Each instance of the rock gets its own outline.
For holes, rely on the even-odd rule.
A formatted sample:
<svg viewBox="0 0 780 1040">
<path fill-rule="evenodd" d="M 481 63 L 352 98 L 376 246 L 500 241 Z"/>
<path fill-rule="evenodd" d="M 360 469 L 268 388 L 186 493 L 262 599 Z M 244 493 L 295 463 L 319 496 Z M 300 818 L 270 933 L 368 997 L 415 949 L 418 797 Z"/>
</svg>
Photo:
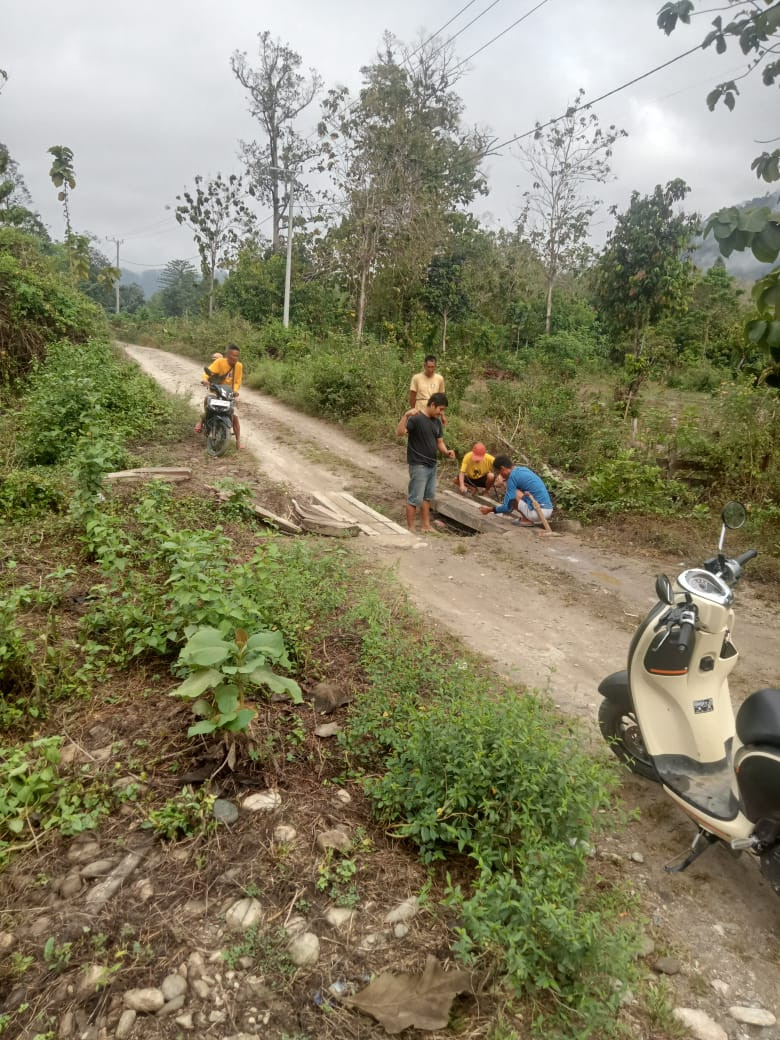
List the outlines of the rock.
<svg viewBox="0 0 780 1040">
<path fill-rule="evenodd" d="M 199 899 L 192 899 L 186 901 L 180 909 L 179 913 L 182 918 L 204 918 L 208 909 L 208 901 Z"/>
<path fill-rule="evenodd" d="M 108 858 L 100 859 L 89 863 L 80 870 L 81 878 L 90 879 L 107 875 L 116 864 L 117 860 L 114 856 L 113 858 Z"/>
<path fill-rule="evenodd" d="M 317 935 L 311 932 L 304 932 L 292 939 L 288 947 L 288 952 L 291 959 L 296 966 L 312 966 L 318 962 L 320 950 L 320 944 Z"/>
<path fill-rule="evenodd" d="M 40 938 L 44 936 L 48 936 L 52 933 L 53 927 L 53 922 L 51 918 L 44 916 L 35 920 L 30 927 L 29 932 L 30 937 L 35 938 Z"/>
<path fill-rule="evenodd" d="M 92 861 L 96 859 L 100 852 L 100 846 L 96 841 L 91 840 L 78 843 L 74 842 L 67 854 L 67 858 L 71 863 L 84 864 Z"/>
<path fill-rule="evenodd" d="M 329 714 L 345 704 L 349 704 L 354 699 L 351 695 L 342 690 L 337 688 L 334 684 L 327 682 L 320 682 L 313 688 L 314 698 L 314 706 L 315 710 L 324 714 Z"/>
<path fill-rule="evenodd" d="M 16 943 L 16 938 L 14 934 L 10 932 L 4 931 L 0 933 L 0 956 L 3 956 L 12 950 Z"/>
<path fill-rule="evenodd" d="M 65 1013 L 60 1021 L 57 1034 L 59 1040 L 68 1040 L 73 1034 L 76 1028 L 75 1017 L 73 1013 L 69 1011 Z"/>
<path fill-rule="evenodd" d="M 191 1012 L 188 1012 L 176 1018 L 174 1023 L 186 1031 L 192 1031 L 195 1027 L 193 1020 L 193 1016 Z"/>
<path fill-rule="evenodd" d="M 189 980 L 200 978 L 205 970 L 205 961 L 202 954 L 198 951 L 194 951 L 190 955 L 187 962 L 187 976 Z"/>
<path fill-rule="evenodd" d="M 696 1040 L 728 1040 L 727 1033 L 708 1015 L 699 1009 L 683 1008 L 674 1008 L 673 1015 L 691 1031 Z"/>
<path fill-rule="evenodd" d="M 411 896 L 399 904 L 394 908 L 385 916 L 384 921 L 387 924 L 392 924 L 408 922 L 415 916 L 419 908 L 419 902 L 417 896 Z"/>
<path fill-rule="evenodd" d="M 288 825 L 280 824 L 275 829 L 273 833 L 273 838 L 276 843 L 291 843 L 297 836 L 297 832 L 294 827 Z"/>
<path fill-rule="evenodd" d="M 408 934 L 409 930 L 408 926 L 406 924 L 399 922 L 393 927 L 394 936 L 399 939 L 404 938 Z"/>
<path fill-rule="evenodd" d="M 726 997 L 730 991 L 730 985 L 724 981 L 718 978 L 711 980 L 710 985 L 719 995 Z"/>
<path fill-rule="evenodd" d="M 225 1021 L 227 1017 L 226 1011 L 222 1010 L 212 1010 L 208 1016 L 208 1021 L 213 1024 L 219 1024 Z"/>
<path fill-rule="evenodd" d="M 681 969 L 680 964 L 675 958 L 669 957 L 660 957 L 653 962 L 652 966 L 654 971 L 659 974 L 672 975 L 679 974 Z"/>
<path fill-rule="evenodd" d="M 130 1009 L 126 1009 L 122 1014 L 117 1025 L 115 1033 L 117 1040 L 124 1040 L 130 1035 L 137 1016 L 137 1011 Z"/>
<path fill-rule="evenodd" d="M 182 1009 L 186 1000 L 186 995 L 183 993 L 167 1001 L 157 1014 L 158 1018 L 166 1017 L 176 1013 Z"/>
<path fill-rule="evenodd" d="M 349 834 L 343 830 L 334 828 L 321 832 L 317 836 L 316 843 L 320 851 L 324 851 L 328 848 L 334 848 L 341 852 L 345 852 L 349 850 L 352 843 Z"/>
<path fill-rule="evenodd" d="M 72 871 L 62 879 L 59 885 L 59 890 L 60 896 L 64 899 L 69 899 L 78 894 L 82 887 L 81 871 L 77 868 L 76 870 Z"/>
<path fill-rule="evenodd" d="M 636 851 L 630 854 L 629 859 L 637 863 L 641 864 L 645 862 L 644 854 Z"/>
<path fill-rule="evenodd" d="M 324 915 L 326 922 L 339 931 L 351 926 L 354 916 L 354 911 L 348 908 L 335 906 L 328 908 Z"/>
<path fill-rule="evenodd" d="M 307 929 L 307 923 L 305 918 L 301 915 L 293 915 L 287 922 L 284 928 L 286 934 L 292 938 L 303 934 Z"/>
<path fill-rule="evenodd" d="M 337 722 L 332 722 L 315 727 L 314 732 L 315 736 L 323 739 L 332 737 L 341 731 L 341 727 Z"/>
<path fill-rule="evenodd" d="M 236 805 L 231 801 L 224 799 L 216 799 L 213 806 L 213 815 L 219 821 L 226 824 L 234 823 L 238 818 L 239 813 Z"/>
<path fill-rule="evenodd" d="M 554 518 L 552 523 L 553 529 L 562 533 L 578 533 L 582 528 L 582 523 L 574 519 Z"/>
<path fill-rule="evenodd" d="M 274 789 L 264 791 L 253 794 L 244 799 L 242 803 L 242 808 L 247 811 L 254 812 L 269 812 L 278 809 L 282 803 L 282 799 L 280 793 Z"/>
<path fill-rule="evenodd" d="M 211 986 L 201 978 L 195 978 L 190 981 L 191 988 L 198 997 L 203 1000 L 209 1000 L 211 997 Z"/>
<path fill-rule="evenodd" d="M 652 938 L 647 935 L 643 935 L 640 941 L 636 952 L 636 956 L 641 957 L 646 957 L 651 955 L 655 949 L 655 944 Z"/>
<path fill-rule="evenodd" d="M 187 981 L 180 974 L 172 973 L 165 977 L 160 986 L 161 991 L 166 1001 L 170 1001 L 185 994 L 187 990 Z"/>
<path fill-rule="evenodd" d="M 144 988 L 132 989 L 125 992 L 123 998 L 125 1006 L 130 1009 L 143 1013 L 156 1013 L 165 1005 L 165 998 L 159 988 Z"/>
<path fill-rule="evenodd" d="M 335 792 L 335 796 L 337 800 L 341 803 L 345 805 L 351 803 L 353 797 L 344 789 L 340 789 Z"/>
<path fill-rule="evenodd" d="M 735 1020 L 744 1024 L 764 1027 L 773 1026 L 776 1022 L 776 1016 L 769 1011 L 755 1007 L 731 1006 L 728 1011 L 729 1015 Z"/>
<path fill-rule="evenodd" d="M 233 931 L 244 931 L 258 924 L 262 918 L 262 907 L 258 900 L 253 898 L 244 898 L 234 903 L 226 913 L 226 926 Z"/>
<path fill-rule="evenodd" d="M 87 963 L 82 969 L 82 973 L 77 985 L 75 995 L 77 1000 L 82 1001 L 91 998 L 108 978 L 108 970 L 105 965 L 97 963 Z"/>
<path fill-rule="evenodd" d="M 144 879 L 139 879 L 133 887 L 133 891 L 136 893 L 138 900 L 142 903 L 147 902 L 154 894 L 154 887 L 150 879 L 146 878 Z"/>
<path fill-rule="evenodd" d="M 246 1000 L 254 1000 L 263 1003 L 268 1003 L 273 999 L 274 995 L 273 991 L 269 988 L 261 977 L 252 975 L 246 978 L 243 984 L 247 995 Z"/>
</svg>

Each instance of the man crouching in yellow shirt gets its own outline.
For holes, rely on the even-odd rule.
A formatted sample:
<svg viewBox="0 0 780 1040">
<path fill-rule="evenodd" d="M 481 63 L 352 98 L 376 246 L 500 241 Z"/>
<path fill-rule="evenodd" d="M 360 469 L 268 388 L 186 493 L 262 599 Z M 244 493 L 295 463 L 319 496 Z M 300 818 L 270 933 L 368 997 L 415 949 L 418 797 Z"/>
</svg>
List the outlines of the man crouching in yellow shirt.
<svg viewBox="0 0 780 1040">
<path fill-rule="evenodd" d="M 479 442 L 473 445 L 472 450 L 464 455 L 456 482 L 461 494 L 471 493 L 476 494 L 482 491 L 489 491 L 495 482 L 495 476 L 493 472 L 494 457 L 486 451 L 484 443 Z"/>
<path fill-rule="evenodd" d="M 225 357 L 218 356 L 205 370 L 202 382 L 206 384 L 213 378 L 232 389 L 237 400 L 243 374 L 243 364 L 238 360 L 240 351 L 236 345 L 230 344 L 227 348 Z M 241 449 L 240 436 L 240 423 L 238 417 L 236 404 L 232 419 L 233 430 L 236 440 L 237 451 Z M 195 427 L 195 433 L 201 433 L 203 424 L 203 416 Z"/>
</svg>

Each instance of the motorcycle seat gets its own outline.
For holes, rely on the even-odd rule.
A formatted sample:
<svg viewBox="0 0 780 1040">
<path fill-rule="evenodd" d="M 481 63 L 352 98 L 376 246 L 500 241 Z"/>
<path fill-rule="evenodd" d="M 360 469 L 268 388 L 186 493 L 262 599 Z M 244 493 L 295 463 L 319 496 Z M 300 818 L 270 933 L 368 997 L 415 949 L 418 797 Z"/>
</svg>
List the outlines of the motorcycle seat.
<svg viewBox="0 0 780 1040">
<path fill-rule="evenodd" d="M 736 718 L 736 734 L 743 745 L 761 744 L 780 746 L 780 690 L 773 688 L 766 688 L 752 693 L 739 708 Z"/>
</svg>

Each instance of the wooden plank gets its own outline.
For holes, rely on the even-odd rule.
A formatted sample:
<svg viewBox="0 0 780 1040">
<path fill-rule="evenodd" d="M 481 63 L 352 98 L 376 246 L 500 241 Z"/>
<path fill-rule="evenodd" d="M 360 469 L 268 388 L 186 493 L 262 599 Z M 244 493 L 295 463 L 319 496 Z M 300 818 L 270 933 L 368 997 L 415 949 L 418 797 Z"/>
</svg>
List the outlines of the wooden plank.
<svg viewBox="0 0 780 1040">
<path fill-rule="evenodd" d="M 387 517 L 379 513 L 347 492 L 340 492 L 339 497 L 347 501 L 362 513 L 367 514 L 381 529 L 398 534 L 409 535 L 410 533 L 407 528 L 402 527 Z"/>
<path fill-rule="evenodd" d="M 351 537 L 359 534 L 359 526 L 350 520 L 324 516 L 321 512 L 317 513 L 292 499 L 292 503 L 303 529 L 315 533 L 335 537 Z"/>
<path fill-rule="evenodd" d="M 313 496 L 323 505 L 330 509 L 334 515 L 338 515 L 338 510 L 336 506 L 329 497 L 320 492 L 314 492 Z M 353 516 L 349 518 L 352 523 L 356 523 L 360 531 L 370 536 L 374 533 L 371 527 Z"/>
<path fill-rule="evenodd" d="M 145 482 L 155 479 L 171 482 L 180 482 L 191 479 L 192 469 L 188 467 L 147 467 L 135 469 L 111 472 L 104 475 L 105 480 L 113 483 L 126 482 L 138 483 Z"/>
<path fill-rule="evenodd" d="M 249 507 L 261 521 L 279 529 L 281 533 L 299 535 L 304 533 L 303 528 L 291 520 L 278 516 L 255 501 L 250 503 Z M 230 493 L 211 485 L 206 486 L 213 491 L 221 502 L 227 502 L 233 497 Z"/>
<path fill-rule="evenodd" d="M 485 529 L 485 519 L 479 511 L 479 506 L 473 499 L 445 490 L 437 492 L 435 507 L 436 512 L 474 531 L 482 533 Z"/>
</svg>

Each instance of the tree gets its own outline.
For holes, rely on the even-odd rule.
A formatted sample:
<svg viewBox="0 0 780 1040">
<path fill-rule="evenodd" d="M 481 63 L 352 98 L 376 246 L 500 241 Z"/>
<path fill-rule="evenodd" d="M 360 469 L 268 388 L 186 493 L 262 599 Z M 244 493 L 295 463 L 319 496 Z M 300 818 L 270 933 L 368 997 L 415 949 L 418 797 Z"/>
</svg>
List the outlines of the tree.
<svg viewBox="0 0 780 1040">
<path fill-rule="evenodd" d="M 446 353 L 448 321 L 452 319 L 457 321 L 468 309 L 468 298 L 463 287 L 463 257 L 455 255 L 441 255 L 434 257 L 428 269 L 426 282 L 423 293 L 425 305 L 429 312 L 441 318 L 442 326 L 441 353 Z"/>
<path fill-rule="evenodd" d="M 615 142 L 628 134 L 612 125 L 603 132 L 596 113 L 583 113 L 584 90 L 580 89 L 574 102 L 563 117 L 544 130 L 538 124 L 532 145 L 521 148 L 522 160 L 533 181 L 531 190 L 525 193 L 526 206 L 522 222 L 530 240 L 538 250 L 544 266 L 546 279 L 546 303 L 545 334 L 550 335 L 553 288 L 560 272 L 581 266 L 590 252 L 587 242 L 590 220 L 600 201 L 583 195 L 584 185 L 605 182 L 611 177 L 610 160 Z"/>
<path fill-rule="evenodd" d="M 173 260 L 166 265 L 160 277 L 159 303 L 165 315 L 171 317 L 184 317 L 197 313 L 201 292 L 196 268 L 187 260 Z"/>
<path fill-rule="evenodd" d="M 7 147 L 0 142 L 0 223 L 16 227 L 45 241 L 49 241 L 49 236 L 39 214 L 30 209 L 31 197 L 17 163 L 11 157 Z"/>
<path fill-rule="evenodd" d="M 727 0 L 718 10 L 726 10 L 733 16 L 725 25 L 721 13 L 711 23 L 713 28 L 702 41 L 703 49 L 714 45 L 718 54 L 726 54 L 730 42 L 736 42 L 747 59 L 747 65 L 742 75 L 716 85 L 706 97 L 710 111 L 721 101 L 731 110 L 735 108 L 739 81 L 761 69 L 763 84 L 770 87 L 780 84 L 780 3 L 764 0 L 764 9 L 759 1 Z M 780 255 L 780 212 L 772 212 L 769 207 L 742 211 L 730 206 L 717 212 L 706 221 L 705 234 L 713 233 L 723 255 L 728 256 L 734 251 L 752 250 L 755 257 L 763 263 L 774 263 Z M 746 323 L 745 331 L 749 342 L 770 352 L 771 362 L 759 378 L 780 387 L 780 265 L 755 284 L 752 295 L 757 314 Z M 690 0 L 678 0 L 663 4 L 656 24 L 669 36 L 680 23 L 689 24 L 692 16 L 712 10 L 695 11 L 696 4 Z M 772 183 L 780 179 L 780 148 L 755 157 L 751 165 L 758 178 Z"/>
<path fill-rule="evenodd" d="M 364 85 L 357 102 L 351 104 L 345 91 L 331 91 L 327 97 L 319 130 L 325 152 L 323 164 L 336 182 L 335 202 L 344 214 L 340 225 L 330 234 L 330 242 L 354 288 L 356 300 L 356 335 L 362 336 L 371 281 L 386 280 L 385 300 L 392 301 L 393 315 L 408 325 L 410 302 L 419 291 L 432 258 L 447 239 L 449 214 L 459 207 L 464 207 L 486 186 L 478 165 L 486 150 L 486 137 L 477 131 L 465 132 L 460 124 L 462 101 L 451 89 L 458 76 L 451 53 L 440 45 L 424 44 L 411 52 L 386 34 L 383 49 L 373 64 L 363 69 Z"/>
<path fill-rule="evenodd" d="M 73 165 L 73 152 L 68 146 L 51 146 L 47 151 L 54 157 L 49 173 L 53 185 L 59 189 L 57 197 L 63 206 L 66 233 L 64 238 L 69 273 L 74 284 L 88 279 L 90 262 L 89 253 L 90 236 L 73 233 L 71 222 L 69 204 L 69 192 L 75 189 L 76 183 Z"/>
<path fill-rule="evenodd" d="M 183 195 L 176 197 L 178 204 L 175 211 L 176 220 L 192 231 L 200 256 L 204 275 L 208 280 L 208 316 L 213 316 L 215 274 L 218 266 L 229 264 L 241 240 L 240 232 L 249 233 L 252 223 L 252 215 L 243 200 L 243 190 L 241 178 L 232 174 L 224 180 L 219 172 L 216 177 L 205 184 L 202 175 L 195 176 L 194 192 L 184 191 Z"/>
<path fill-rule="evenodd" d="M 280 191 L 280 184 L 289 185 L 282 171 L 294 172 L 316 152 L 296 132 L 293 125 L 296 118 L 312 101 L 322 86 L 322 80 L 316 71 L 311 69 L 308 81 L 300 72 L 302 61 L 301 56 L 266 32 L 258 34 L 260 63 L 257 69 L 250 68 L 246 53 L 236 51 L 231 58 L 231 67 L 237 79 L 250 95 L 250 112 L 259 122 L 265 134 L 264 143 L 240 142 L 250 179 L 249 193 L 271 203 L 272 213 L 272 247 L 275 252 L 279 249 L 281 216 L 286 205 L 288 188 Z"/>
<path fill-rule="evenodd" d="M 614 206 L 611 211 L 617 217 L 615 227 L 609 232 L 606 245 L 593 271 L 593 287 L 597 311 L 616 334 L 629 334 L 631 338 L 630 360 L 628 364 L 629 383 L 627 409 L 646 374 L 646 360 L 642 361 L 648 327 L 666 314 L 684 309 L 692 291 L 694 267 L 689 257 L 693 239 L 699 229 L 699 217 L 675 210 L 691 189 L 680 179 L 675 179 L 663 187 L 658 184 L 651 195 L 642 196 L 636 191 L 632 193 L 628 208 L 618 215 Z"/>
</svg>

